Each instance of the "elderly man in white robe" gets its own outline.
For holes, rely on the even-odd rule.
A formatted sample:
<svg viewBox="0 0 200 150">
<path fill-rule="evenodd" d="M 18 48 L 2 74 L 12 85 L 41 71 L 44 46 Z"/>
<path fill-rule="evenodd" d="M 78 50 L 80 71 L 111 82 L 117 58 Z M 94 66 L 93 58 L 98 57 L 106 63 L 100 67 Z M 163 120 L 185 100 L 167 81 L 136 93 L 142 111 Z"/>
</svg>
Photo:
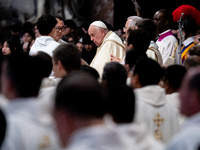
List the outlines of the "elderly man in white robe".
<svg viewBox="0 0 200 150">
<path fill-rule="evenodd" d="M 102 78 L 103 68 L 107 62 L 110 62 L 111 53 L 112 54 L 121 59 L 123 59 L 123 58 L 125 54 L 125 46 L 120 38 L 117 34 L 112 31 L 109 31 L 105 24 L 101 21 L 95 21 L 89 25 L 88 33 L 90 36 L 92 41 L 98 46 L 97 51 L 97 52 L 90 65 L 92 67 L 96 69 Z"/>
</svg>

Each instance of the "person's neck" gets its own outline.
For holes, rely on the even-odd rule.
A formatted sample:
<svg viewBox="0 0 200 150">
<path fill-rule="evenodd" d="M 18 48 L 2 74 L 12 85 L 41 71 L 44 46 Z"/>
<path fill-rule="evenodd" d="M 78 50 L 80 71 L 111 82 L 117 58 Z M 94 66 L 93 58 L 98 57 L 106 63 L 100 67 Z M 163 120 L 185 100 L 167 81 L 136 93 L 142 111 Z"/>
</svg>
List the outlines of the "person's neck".
<svg viewBox="0 0 200 150">
<path fill-rule="evenodd" d="M 170 30 L 170 28 L 166 28 L 162 30 L 161 30 L 159 34 L 163 34 L 161 33 L 168 31 L 166 30 Z"/>
</svg>

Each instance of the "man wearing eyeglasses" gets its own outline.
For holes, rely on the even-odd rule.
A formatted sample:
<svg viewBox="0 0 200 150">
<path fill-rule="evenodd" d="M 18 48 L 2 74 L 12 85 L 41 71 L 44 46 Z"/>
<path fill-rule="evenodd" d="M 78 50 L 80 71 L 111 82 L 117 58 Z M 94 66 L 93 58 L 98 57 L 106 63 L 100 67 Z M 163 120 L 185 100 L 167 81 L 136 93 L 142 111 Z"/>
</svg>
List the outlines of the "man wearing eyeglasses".
<svg viewBox="0 0 200 150">
<path fill-rule="evenodd" d="M 63 18 L 62 18 L 58 16 L 56 16 L 57 24 L 56 24 L 54 32 L 52 36 L 55 41 L 61 44 L 66 43 L 66 42 L 61 39 L 64 34 L 64 32 L 66 28 L 64 24 L 64 22 Z"/>
<path fill-rule="evenodd" d="M 36 24 L 39 32 L 41 35 L 41 36 L 36 38 L 35 42 L 32 46 L 30 50 L 29 55 L 35 55 L 38 51 L 42 51 L 48 54 L 52 57 L 52 52 L 61 44 L 57 42 L 56 42 L 54 38 L 56 31 L 60 31 L 60 27 L 59 29 L 58 26 L 56 26 L 58 22 L 54 16 L 50 15 L 42 15 L 38 20 Z"/>
</svg>

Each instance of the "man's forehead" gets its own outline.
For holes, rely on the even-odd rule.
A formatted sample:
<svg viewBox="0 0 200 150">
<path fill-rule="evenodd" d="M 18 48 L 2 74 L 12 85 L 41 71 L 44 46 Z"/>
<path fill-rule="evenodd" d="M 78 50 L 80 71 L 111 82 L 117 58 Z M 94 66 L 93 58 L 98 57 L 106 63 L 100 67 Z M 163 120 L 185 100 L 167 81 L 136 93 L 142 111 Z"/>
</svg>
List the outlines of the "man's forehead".
<svg viewBox="0 0 200 150">
<path fill-rule="evenodd" d="M 89 35 L 91 33 L 95 33 L 96 31 L 96 26 L 92 25 L 91 24 L 88 30 Z"/>
</svg>

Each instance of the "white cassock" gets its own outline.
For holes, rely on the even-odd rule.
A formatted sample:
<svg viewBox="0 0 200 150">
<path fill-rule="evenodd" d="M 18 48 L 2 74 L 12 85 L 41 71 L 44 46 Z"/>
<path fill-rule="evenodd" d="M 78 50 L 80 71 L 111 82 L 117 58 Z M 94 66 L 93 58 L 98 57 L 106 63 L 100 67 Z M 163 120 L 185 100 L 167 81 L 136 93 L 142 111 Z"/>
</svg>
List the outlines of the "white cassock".
<svg viewBox="0 0 200 150">
<path fill-rule="evenodd" d="M 121 129 L 117 127 L 110 127 L 106 125 L 95 125 L 95 126 L 83 128 L 74 133 L 70 139 L 69 144 L 66 148 L 66 150 L 129 150 L 138 149 L 139 144 L 138 143 L 134 143 L 137 142 L 134 138 L 130 139 L 132 138 L 128 137 L 132 135 L 125 134 L 125 132 Z M 163 147 L 157 143 L 159 145 L 154 145 L 154 148 L 158 148 L 158 150 L 161 150 L 160 147 Z M 142 142 L 139 140 L 140 138 L 138 134 L 138 142 Z M 138 132 L 138 131 L 134 130 L 133 133 L 134 134 L 134 131 Z M 130 126 L 126 128 L 129 128 L 130 130 Z M 147 145 L 149 144 L 147 143 L 146 143 Z"/>
<path fill-rule="evenodd" d="M 159 33 L 159 38 L 156 42 L 157 46 L 158 45 L 160 53 L 161 53 L 163 61 L 163 64 L 165 64 L 169 61 L 167 59 L 171 56 L 172 56 L 176 53 L 178 42 L 177 40 L 172 33 L 171 30 L 168 30 L 164 32 L 160 34 Z"/>
<path fill-rule="evenodd" d="M 111 116 L 109 115 L 105 115 L 104 120 L 105 124 L 111 128 L 116 128 L 120 133 L 124 140 L 131 145 L 132 149 L 141 150 L 164 150 L 164 144 L 156 140 L 149 132 L 145 126 L 141 124 L 137 124 L 133 122 L 131 123 L 121 123 L 117 124 L 113 122 Z"/>
<path fill-rule="evenodd" d="M 147 50 L 146 53 L 148 57 L 154 60 L 160 65 L 164 64 L 163 63 L 162 56 L 159 50 L 158 49 L 158 45 L 153 41 L 151 41 L 150 45 Z"/>
<path fill-rule="evenodd" d="M 106 63 L 110 62 L 110 58 L 111 54 L 112 54 L 121 59 L 123 59 L 125 55 L 125 46 L 119 36 L 115 33 L 111 31 L 109 31 L 104 38 L 102 44 L 97 48 L 97 52 L 90 65 L 91 67 L 95 68 L 98 72 L 100 76 L 101 77 L 102 77 L 103 69 Z"/>
<path fill-rule="evenodd" d="M 44 52 L 48 54 L 52 57 L 53 55 L 53 51 L 61 44 L 57 42 L 50 36 L 41 36 L 37 38 L 36 38 L 35 42 L 32 46 L 29 52 L 30 57 L 31 56 L 35 55 L 38 51 L 40 51 Z"/>
<path fill-rule="evenodd" d="M 38 99 L 37 103 L 38 103 L 40 109 L 38 110 L 39 116 L 38 120 L 39 119 L 42 122 L 46 124 L 52 125 L 54 123 L 52 115 L 54 106 L 55 98 L 55 94 L 57 86 L 61 80 L 63 78 L 55 78 L 52 83 L 54 83 L 50 86 L 44 87 L 39 90 Z"/>
<path fill-rule="evenodd" d="M 7 122 L 7 129 L 5 139 L 1 148 L 1 150 L 53 150 L 57 149 L 60 147 L 58 143 L 58 139 L 55 128 L 54 126 L 50 126 L 39 121 L 38 106 L 38 105 L 35 98 L 25 98 L 21 99 L 16 99 L 9 103 L 5 109 L 4 110 Z"/>
<path fill-rule="evenodd" d="M 166 150 L 198 150 L 200 147 L 200 113 L 198 113 L 189 118 L 185 121 L 183 127 L 182 127 L 180 132 L 173 137 L 171 141 L 167 144 L 167 146 Z"/>
<path fill-rule="evenodd" d="M 178 132 L 180 127 L 179 125 L 178 116 L 178 111 L 167 102 L 165 95 L 165 89 L 164 89 L 157 85 L 151 85 L 140 88 L 134 90 L 136 97 L 136 105 L 135 122 L 137 123 L 144 124 L 150 132 L 151 133 L 152 133 L 155 138 L 156 139 L 164 143 L 168 142 L 174 134 Z"/>
<path fill-rule="evenodd" d="M 167 94 L 166 93 L 166 98 L 169 103 L 175 108 L 176 108 L 179 113 L 179 124 L 182 125 L 185 119 L 185 115 L 184 117 L 180 112 L 180 102 L 179 93 L 177 92 L 173 92 L 175 93 Z"/>
</svg>

